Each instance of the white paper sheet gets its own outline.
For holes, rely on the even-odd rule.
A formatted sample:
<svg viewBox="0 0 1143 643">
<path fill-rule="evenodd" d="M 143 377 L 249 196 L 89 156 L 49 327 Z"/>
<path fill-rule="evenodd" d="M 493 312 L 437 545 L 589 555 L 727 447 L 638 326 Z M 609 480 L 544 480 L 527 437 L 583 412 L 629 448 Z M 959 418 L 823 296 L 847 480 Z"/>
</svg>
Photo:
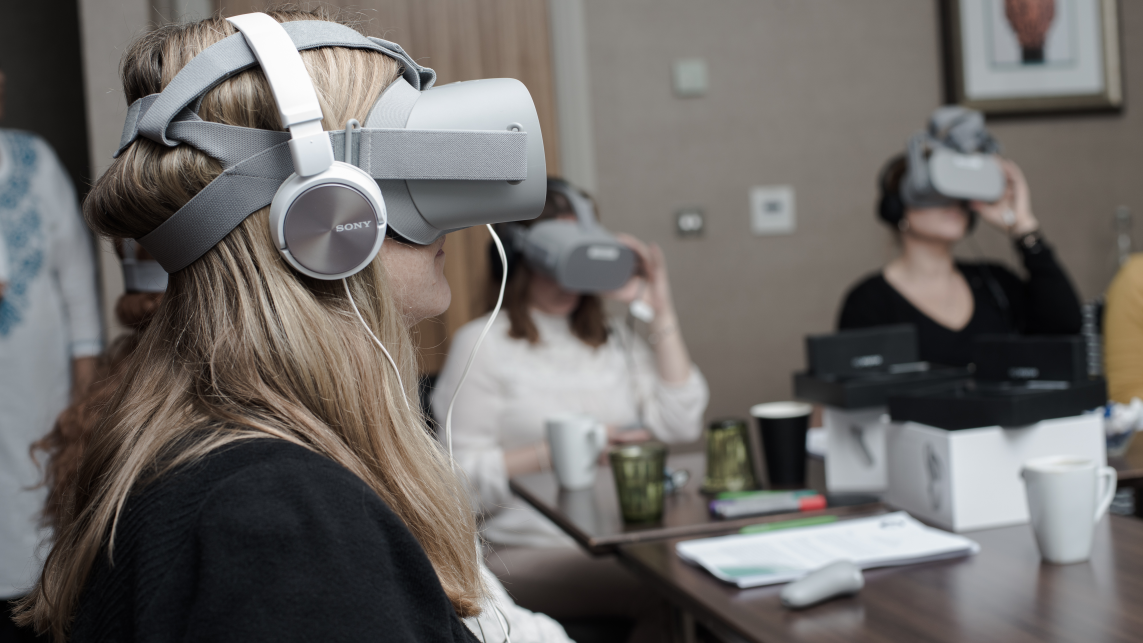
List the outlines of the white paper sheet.
<svg viewBox="0 0 1143 643">
<path fill-rule="evenodd" d="M 902 511 L 868 518 L 854 519 L 823 525 L 755 534 L 725 536 L 677 543 L 676 550 L 679 556 L 690 563 L 701 566 L 718 578 L 741 587 L 751 587 L 793 581 L 820 567 L 839 560 L 849 560 L 862 568 L 901 565 L 975 554 L 981 547 L 970 539 L 926 526 Z"/>
</svg>

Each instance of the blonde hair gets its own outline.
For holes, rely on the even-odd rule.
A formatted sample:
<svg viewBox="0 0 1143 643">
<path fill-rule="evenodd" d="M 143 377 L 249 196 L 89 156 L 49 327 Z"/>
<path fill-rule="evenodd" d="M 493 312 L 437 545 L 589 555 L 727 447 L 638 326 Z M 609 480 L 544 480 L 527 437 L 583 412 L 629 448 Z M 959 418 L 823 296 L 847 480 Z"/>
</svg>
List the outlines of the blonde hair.
<svg viewBox="0 0 1143 643">
<path fill-rule="evenodd" d="M 274 247 L 268 229 L 268 207 L 249 217 L 202 258 L 171 276 L 167 293 L 124 368 L 124 381 L 111 400 L 84 456 L 69 506 L 61 514 L 56 540 L 34 592 L 23 602 L 19 619 L 62 640 L 103 543 L 111 557 L 117 521 L 130 494 L 159 475 L 241 439 L 274 438 L 295 443 L 338 462 L 369 485 L 402 520 L 422 545 L 459 617 L 478 615 L 484 591 L 480 576 L 475 524 L 462 486 L 420 412 L 407 407 L 403 398 L 418 399 L 413 386 L 402 392 L 390 367 L 355 317 L 341 283 L 309 279 L 290 270 Z M 217 161 L 187 145 L 170 148 L 138 138 L 96 183 L 83 208 L 91 226 L 105 236 L 139 238 L 155 228 L 222 172 Z M 350 117 L 363 121 L 379 95 L 401 72 L 393 60 L 377 52 L 345 48 L 322 48 L 301 52 L 321 100 L 325 130 L 340 129 Z M 200 22 L 159 28 L 134 43 L 125 55 L 122 71 L 127 101 L 160 91 L 195 54 L 237 31 L 216 16 Z M 405 383 L 417 382 L 417 355 L 407 323 L 398 311 L 384 267 L 377 260 L 347 281 L 363 318 L 392 353 Z M 230 78 L 206 94 L 198 114 L 207 121 L 281 131 L 270 89 L 261 71 L 254 68 Z M 278 21 L 329 19 L 325 12 L 268 11 Z"/>
</svg>

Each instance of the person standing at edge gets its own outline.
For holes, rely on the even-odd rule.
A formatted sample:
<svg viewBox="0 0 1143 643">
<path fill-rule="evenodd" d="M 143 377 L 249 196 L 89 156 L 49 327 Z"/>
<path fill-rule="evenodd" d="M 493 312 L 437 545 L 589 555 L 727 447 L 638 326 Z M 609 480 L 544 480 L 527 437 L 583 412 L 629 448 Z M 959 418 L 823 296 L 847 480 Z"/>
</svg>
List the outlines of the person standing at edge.
<svg viewBox="0 0 1143 643">
<path fill-rule="evenodd" d="M 12 625 L 13 602 L 29 592 L 41 568 L 40 545 L 50 534 L 38 526 L 38 516 L 44 501 L 44 490 L 36 487 L 38 472 L 28 453 L 32 444 L 49 432 L 57 415 L 71 400 L 82 395 L 94 376 L 95 357 L 103 348 L 93 242 L 80 214 L 72 182 L 47 142 L 32 133 L 0 128 L 0 390 L 0 597 L 5 609 L 0 621 L 0 640 L 31 640 L 31 632 Z M 0 70 L 0 120 L 4 111 L 5 79 Z"/>
</svg>

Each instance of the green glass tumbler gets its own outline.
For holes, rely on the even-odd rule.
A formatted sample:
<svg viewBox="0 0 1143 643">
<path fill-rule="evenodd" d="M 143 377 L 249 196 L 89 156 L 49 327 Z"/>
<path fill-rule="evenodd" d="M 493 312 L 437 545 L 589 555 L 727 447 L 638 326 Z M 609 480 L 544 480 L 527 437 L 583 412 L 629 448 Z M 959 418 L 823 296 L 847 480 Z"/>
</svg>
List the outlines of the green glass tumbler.
<svg viewBox="0 0 1143 643">
<path fill-rule="evenodd" d="M 748 426 L 745 420 L 733 418 L 712 421 L 706 432 L 706 472 L 702 489 L 705 493 L 716 493 L 752 489 L 756 487 L 749 446 Z"/>
<path fill-rule="evenodd" d="M 666 446 L 660 443 L 650 442 L 640 444 L 626 445 L 612 449 L 609 454 L 613 474 L 623 517 L 625 522 L 634 523 L 654 522 L 661 519 L 663 512 L 665 491 L 664 487 L 666 456 Z"/>
</svg>

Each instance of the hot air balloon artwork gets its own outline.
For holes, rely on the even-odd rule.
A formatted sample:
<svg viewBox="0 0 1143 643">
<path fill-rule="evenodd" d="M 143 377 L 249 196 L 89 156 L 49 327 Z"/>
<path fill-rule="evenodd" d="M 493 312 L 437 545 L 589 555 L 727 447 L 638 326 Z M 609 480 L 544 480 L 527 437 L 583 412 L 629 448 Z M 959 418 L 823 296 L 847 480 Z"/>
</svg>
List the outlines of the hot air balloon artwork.
<svg viewBox="0 0 1143 643">
<path fill-rule="evenodd" d="M 952 75 L 950 85 L 953 101 L 990 113 L 1001 113 L 1104 109 L 1117 109 L 1122 102 L 1118 16 L 1118 0 L 950 0 L 943 4 L 949 59 L 946 66 Z"/>
</svg>

